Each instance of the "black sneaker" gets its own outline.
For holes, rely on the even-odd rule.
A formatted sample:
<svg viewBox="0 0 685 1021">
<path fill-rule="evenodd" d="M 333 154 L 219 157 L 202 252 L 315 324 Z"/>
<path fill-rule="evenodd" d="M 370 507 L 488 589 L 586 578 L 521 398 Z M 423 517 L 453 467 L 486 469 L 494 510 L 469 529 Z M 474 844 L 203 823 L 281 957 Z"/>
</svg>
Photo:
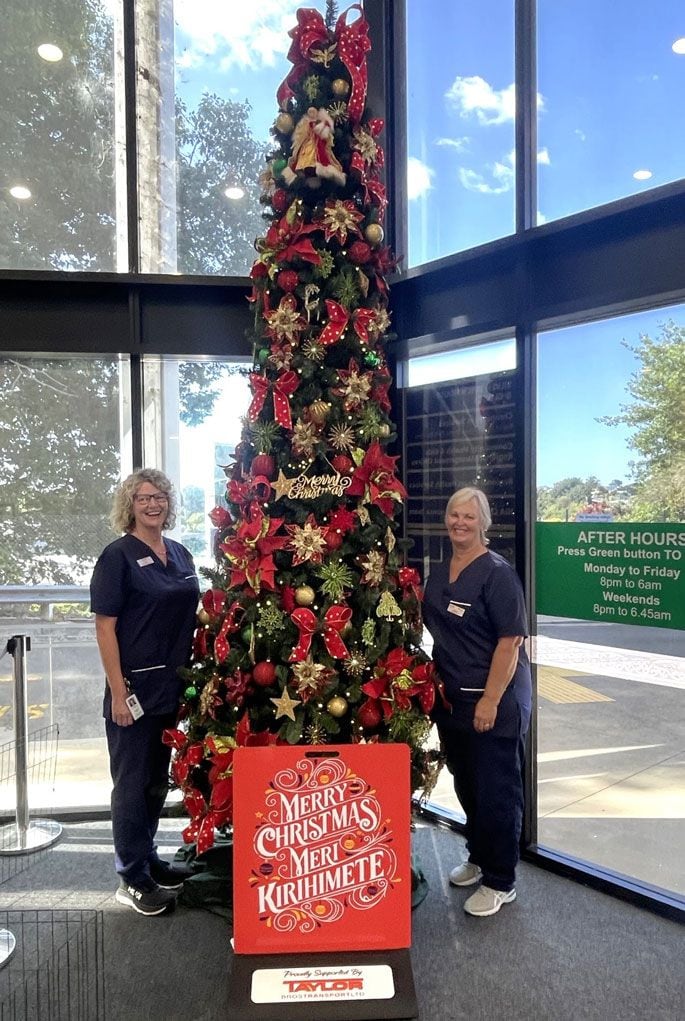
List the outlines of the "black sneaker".
<svg viewBox="0 0 685 1021">
<path fill-rule="evenodd" d="M 149 861 L 149 866 L 150 874 L 154 882 L 162 889 L 168 891 L 177 891 L 182 889 L 184 881 L 189 878 L 192 874 L 191 870 L 182 866 L 174 866 L 160 859 Z"/>
<path fill-rule="evenodd" d="M 135 885 L 122 880 L 121 884 L 115 895 L 116 901 L 130 907 L 137 912 L 144 915 L 156 915 L 161 914 L 168 910 L 172 910 L 175 905 L 175 895 L 169 891 L 163 889 L 157 884 L 151 880 L 144 880 Z"/>
</svg>

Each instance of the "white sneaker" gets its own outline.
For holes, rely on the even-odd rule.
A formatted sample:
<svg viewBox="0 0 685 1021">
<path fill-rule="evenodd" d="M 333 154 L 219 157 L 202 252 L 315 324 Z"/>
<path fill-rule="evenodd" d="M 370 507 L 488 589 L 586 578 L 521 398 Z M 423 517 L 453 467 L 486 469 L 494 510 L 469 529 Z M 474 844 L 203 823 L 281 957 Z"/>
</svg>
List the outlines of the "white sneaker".
<svg viewBox="0 0 685 1021">
<path fill-rule="evenodd" d="M 516 890 L 501 891 L 482 885 L 466 901 L 463 906 L 465 912 L 471 915 L 480 917 L 493 915 L 498 912 L 503 904 L 511 902 L 516 899 Z"/>
<path fill-rule="evenodd" d="M 474 863 L 467 861 L 457 866 L 450 872 L 449 879 L 450 884 L 459 887 L 463 887 L 475 884 L 480 881 L 482 874 L 480 867 Z"/>
</svg>

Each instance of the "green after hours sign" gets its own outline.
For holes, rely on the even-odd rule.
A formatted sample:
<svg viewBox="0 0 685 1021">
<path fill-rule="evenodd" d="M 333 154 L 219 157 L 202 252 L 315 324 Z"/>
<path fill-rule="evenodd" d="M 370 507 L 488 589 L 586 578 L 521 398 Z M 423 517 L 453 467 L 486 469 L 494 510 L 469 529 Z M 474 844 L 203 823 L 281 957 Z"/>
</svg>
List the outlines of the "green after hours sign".
<svg viewBox="0 0 685 1021">
<path fill-rule="evenodd" d="M 685 629 L 685 524 L 664 524 L 594 521 L 572 523 L 538 522 L 536 526 L 536 607 L 538 613 L 589 620 L 602 620 L 619 623 Z"/>
</svg>

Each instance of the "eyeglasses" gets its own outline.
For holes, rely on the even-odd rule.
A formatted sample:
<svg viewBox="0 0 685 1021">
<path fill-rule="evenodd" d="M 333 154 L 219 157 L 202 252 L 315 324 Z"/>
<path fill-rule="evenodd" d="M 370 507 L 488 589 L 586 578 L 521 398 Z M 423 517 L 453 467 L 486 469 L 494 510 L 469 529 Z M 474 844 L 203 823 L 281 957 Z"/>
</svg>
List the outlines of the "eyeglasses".
<svg viewBox="0 0 685 1021">
<path fill-rule="evenodd" d="M 157 504 L 164 504 L 168 502 L 168 496 L 160 493 L 161 494 L 143 495 L 136 495 L 134 498 L 137 503 L 142 506 L 147 506 L 154 502 Z"/>
</svg>

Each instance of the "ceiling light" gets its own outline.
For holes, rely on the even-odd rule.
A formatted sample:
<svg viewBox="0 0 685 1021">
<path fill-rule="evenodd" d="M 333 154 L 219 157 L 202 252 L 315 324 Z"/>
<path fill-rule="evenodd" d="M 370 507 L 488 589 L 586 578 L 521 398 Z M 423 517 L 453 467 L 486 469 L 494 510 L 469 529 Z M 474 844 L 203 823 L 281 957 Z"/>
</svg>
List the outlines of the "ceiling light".
<svg viewBox="0 0 685 1021">
<path fill-rule="evenodd" d="M 639 169 L 633 173 L 634 180 L 643 181 L 649 180 L 652 176 L 652 171 L 645 169 Z"/>
<path fill-rule="evenodd" d="M 41 58 L 48 62 L 57 62 L 63 58 L 63 51 L 57 45 L 49 43 L 45 43 L 38 46 L 37 51 Z"/>
<path fill-rule="evenodd" d="M 226 197 L 232 200 L 238 200 L 243 198 L 245 194 L 244 188 L 237 186 L 230 186 L 225 189 L 224 193 Z"/>
<path fill-rule="evenodd" d="M 11 196 L 18 200 L 25 200 L 31 198 L 31 192 L 26 186 L 17 185 L 10 188 L 9 191 Z"/>
<path fill-rule="evenodd" d="M 677 54 L 681 55 L 685 54 L 685 36 L 680 38 L 676 39 L 672 45 L 672 51 Z"/>
</svg>

